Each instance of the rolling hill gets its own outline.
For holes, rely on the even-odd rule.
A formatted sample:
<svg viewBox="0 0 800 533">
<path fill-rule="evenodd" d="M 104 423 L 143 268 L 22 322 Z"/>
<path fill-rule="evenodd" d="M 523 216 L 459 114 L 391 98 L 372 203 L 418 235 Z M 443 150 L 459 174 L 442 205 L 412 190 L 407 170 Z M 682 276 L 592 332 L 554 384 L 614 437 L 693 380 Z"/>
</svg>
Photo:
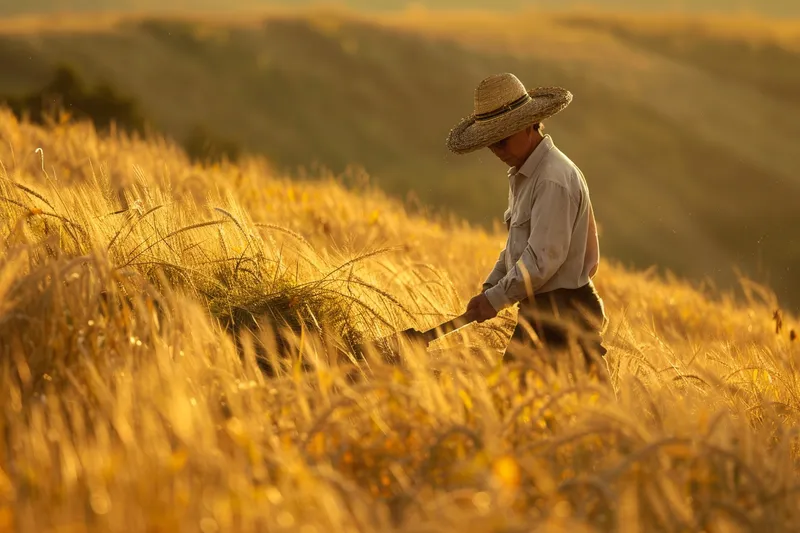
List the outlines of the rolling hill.
<svg viewBox="0 0 800 533">
<path fill-rule="evenodd" d="M 395 197 L 414 199 L 488 226 L 505 209 L 505 169 L 487 153 L 455 158 L 442 147 L 448 129 L 471 109 L 472 87 L 489 72 L 515 71 L 526 84 L 561 84 L 575 93 L 574 105 L 547 126 L 556 141 L 581 167 L 589 180 L 602 233 L 603 253 L 642 269 L 654 264 L 697 279 L 708 279 L 727 287 L 736 282 L 735 268 L 774 287 L 785 303 L 800 306 L 800 240 L 791 231 L 800 221 L 795 199 L 800 191 L 794 152 L 800 133 L 800 57 L 797 25 L 753 18 L 659 18 L 580 14 L 433 12 L 417 9 L 398 14 L 364 15 L 311 11 L 254 15 L 90 18 L 41 17 L 4 22 L 1 29 L 0 54 L 7 68 L 0 72 L 0 94 L 17 96 L 47 83 L 56 65 L 68 64 L 89 83 L 107 82 L 136 100 L 157 131 L 184 141 L 199 125 L 251 153 L 264 154 L 278 172 L 302 175 L 300 167 L 319 166 L 359 179 L 350 166 L 362 165 L 375 183 Z M 514 20 L 536 33 L 538 45 L 531 46 L 527 35 L 504 31 Z"/>
<path fill-rule="evenodd" d="M 322 2 L 315 0 L 170 0 L 166 2 L 154 0 L 28 0 L 23 3 L 12 0 L 0 0 L 0 15 L 32 13 L 120 10 L 182 10 L 255 8 L 269 6 L 307 7 L 320 4 L 344 6 L 360 10 L 397 10 L 413 5 L 436 9 L 487 9 L 502 10 L 528 8 L 557 9 L 587 7 L 611 10 L 634 11 L 712 12 L 730 13 L 734 12 L 755 13 L 780 17 L 800 17 L 800 6 L 793 0 L 574 0 L 496 0 L 489 2 L 482 0 L 345 0 Z"/>
</svg>

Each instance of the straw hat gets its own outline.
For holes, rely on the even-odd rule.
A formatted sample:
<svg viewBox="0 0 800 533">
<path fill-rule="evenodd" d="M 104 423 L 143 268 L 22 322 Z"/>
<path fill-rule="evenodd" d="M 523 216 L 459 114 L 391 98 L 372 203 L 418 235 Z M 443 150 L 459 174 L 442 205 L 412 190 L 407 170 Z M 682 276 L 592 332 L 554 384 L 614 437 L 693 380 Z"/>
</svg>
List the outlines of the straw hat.
<svg viewBox="0 0 800 533">
<path fill-rule="evenodd" d="M 479 84 L 475 91 L 473 114 L 461 120 L 459 124 L 449 132 L 447 143 L 448 149 L 459 154 L 468 153 L 488 146 L 560 112 L 571 103 L 573 96 L 568 90 L 558 87 L 543 87 L 528 91 L 517 77 L 509 73 L 489 76 Z"/>
</svg>

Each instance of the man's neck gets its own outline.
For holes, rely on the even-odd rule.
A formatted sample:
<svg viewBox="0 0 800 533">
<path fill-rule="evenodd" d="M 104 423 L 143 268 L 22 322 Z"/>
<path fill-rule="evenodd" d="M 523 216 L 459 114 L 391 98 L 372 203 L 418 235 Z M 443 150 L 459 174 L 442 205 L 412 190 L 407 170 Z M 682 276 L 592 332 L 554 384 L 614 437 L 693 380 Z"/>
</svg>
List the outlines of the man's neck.
<svg viewBox="0 0 800 533">
<path fill-rule="evenodd" d="M 539 132 L 536 132 L 536 134 L 532 143 L 532 145 L 529 151 L 525 157 L 525 162 L 529 158 L 544 139 L 544 135 L 543 137 Z"/>
<path fill-rule="evenodd" d="M 525 155 L 516 167 L 517 170 L 521 169 L 524 164 L 531 156 L 544 139 L 544 136 L 537 132 L 536 133 L 533 140 L 531 146 Z"/>
</svg>

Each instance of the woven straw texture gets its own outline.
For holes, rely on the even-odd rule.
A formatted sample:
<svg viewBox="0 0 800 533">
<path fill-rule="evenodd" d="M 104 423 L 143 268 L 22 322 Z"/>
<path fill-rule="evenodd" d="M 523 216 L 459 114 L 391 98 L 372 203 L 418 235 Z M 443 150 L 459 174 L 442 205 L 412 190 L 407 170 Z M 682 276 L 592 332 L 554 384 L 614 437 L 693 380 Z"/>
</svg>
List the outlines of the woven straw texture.
<svg viewBox="0 0 800 533">
<path fill-rule="evenodd" d="M 447 139 L 447 148 L 458 154 L 468 153 L 486 147 L 528 127 L 551 117 L 565 109 L 571 103 L 573 96 L 568 90 L 558 87 L 541 87 L 528 91 L 517 77 L 509 73 L 489 76 L 479 84 L 475 91 L 474 112 L 459 122 L 450 132 Z"/>
</svg>

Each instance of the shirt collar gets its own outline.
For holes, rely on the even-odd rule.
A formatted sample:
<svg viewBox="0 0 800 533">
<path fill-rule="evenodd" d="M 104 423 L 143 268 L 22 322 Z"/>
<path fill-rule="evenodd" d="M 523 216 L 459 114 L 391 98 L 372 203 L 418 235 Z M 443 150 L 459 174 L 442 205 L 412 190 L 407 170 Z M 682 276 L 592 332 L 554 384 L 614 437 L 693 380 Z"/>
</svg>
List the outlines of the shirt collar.
<svg viewBox="0 0 800 533">
<path fill-rule="evenodd" d="M 532 177 L 535 171 L 538 167 L 544 157 L 554 146 L 551 136 L 548 134 L 543 137 L 539 144 L 519 169 L 516 167 L 511 167 L 508 172 L 509 178 L 513 177 L 518 174 L 520 174 L 525 177 Z"/>
</svg>

